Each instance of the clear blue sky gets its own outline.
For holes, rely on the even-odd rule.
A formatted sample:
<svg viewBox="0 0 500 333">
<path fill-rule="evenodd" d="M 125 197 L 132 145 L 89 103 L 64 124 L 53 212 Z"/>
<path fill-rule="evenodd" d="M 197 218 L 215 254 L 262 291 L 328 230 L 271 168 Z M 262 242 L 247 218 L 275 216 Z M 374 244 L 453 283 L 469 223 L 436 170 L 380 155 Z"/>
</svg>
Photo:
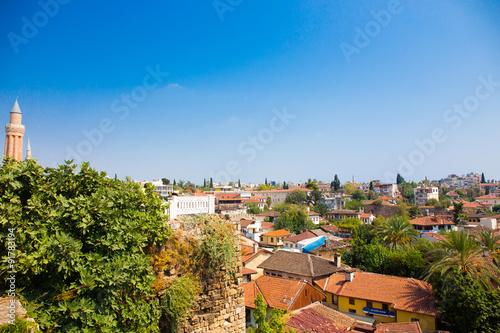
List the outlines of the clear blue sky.
<svg viewBox="0 0 500 333">
<path fill-rule="evenodd" d="M 345 182 L 355 176 L 356 180 L 386 179 L 400 171 L 406 179 L 438 179 L 450 173 L 484 172 L 487 179 L 499 179 L 500 105 L 500 4 L 496 1 L 362 1 L 284 0 L 268 1 L 228 0 L 214 1 L 95 1 L 41 0 L 45 9 L 37 3 L 9 0 L 0 3 L 0 118 L 5 124 L 17 95 L 33 154 L 42 165 L 50 166 L 62 162 L 73 151 L 97 168 L 122 178 L 128 174 L 136 179 L 171 178 L 189 180 L 198 183 L 211 176 L 216 180 L 227 172 L 232 180 L 261 182 L 265 179 L 300 181 L 309 178 L 332 180 L 335 173 Z M 283 120 L 275 117 L 285 110 L 289 116 Z M 460 114 L 454 104 L 467 108 Z"/>
</svg>

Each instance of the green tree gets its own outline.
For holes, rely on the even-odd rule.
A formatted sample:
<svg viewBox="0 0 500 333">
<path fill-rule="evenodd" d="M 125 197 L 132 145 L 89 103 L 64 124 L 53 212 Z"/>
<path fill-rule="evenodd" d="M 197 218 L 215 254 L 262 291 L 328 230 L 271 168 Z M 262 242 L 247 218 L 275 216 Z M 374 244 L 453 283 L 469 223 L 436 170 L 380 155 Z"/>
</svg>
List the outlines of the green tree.
<svg viewBox="0 0 500 333">
<path fill-rule="evenodd" d="M 495 212 L 500 212 L 500 205 L 496 205 L 492 207 L 492 211 Z"/>
<path fill-rule="evenodd" d="M 241 188 L 241 181 L 242 180 L 238 179 L 238 188 Z"/>
<path fill-rule="evenodd" d="M 352 195 L 352 199 L 357 200 L 366 200 L 366 196 L 364 192 L 361 190 L 357 189 L 357 191 L 356 189 Z"/>
<path fill-rule="evenodd" d="M 162 306 L 165 310 L 165 318 L 170 328 L 171 332 L 175 332 L 177 328 L 179 321 L 188 314 L 197 298 L 200 288 L 198 280 L 194 277 L 188 274 L 188 275 L 176 277 L 166 291 L 162 299 Z"/>
<path fill-rule="evenodd" d="M 439 201 L 437 199 L 431 198 L 432 199 L 428 199 L 425 204 L 427 206 L 435 206 Z"/>
<path fill-rule="evenodd" d="M 482 184 L 486 183 L 486 181 L 484 173 L 482 173 L 481 179 L 481 183 L 484 183 Z"/>
<path fill-rule="evenodd" d="M 454 202 L 453 207 L 453 220 L 455 224 L 457 224 L 463 219 L 464 209 L 463 211 L 464 203 L 460 202 Z"/>
<path fill-rule="evenodd" d="M 56 168 L 43 168 L 33 160 L 22 162 L 7 162 L 0 169 L 0 232 L 5 235 L 12 233 L 16 240 L 16 286 L 19 297 L 28 304 L 28 315 L 34 318 L 42 330 L 57 332 L 157 332 L 161 311 L 159 301 L 154 297 L 152 284 L 155 280 L 148 253 L 167 239 L 170 232 L 164 220 L 162 202 L 154 192 L 150 183 L 142 190 L 139 185 L 111 179 L 91 168 L 87 162 L 78 167 L 69 162 Z M 1 281 L 5 281 L 7 269 L 7 242 L 1 242 L 0 249 L 2 254 Z"/>
<path fill-rule="evenodd" d="M 315 205 L 319 203 L 319 201 L 323 196 L 322 192 L 318 189 L 314 189 L 309 195 L 310 200 L 312 200 L 313 201 Z"/>
<path fill-rule="evenodd" d="M 369 189 L 370 191 L 374 191 L 374 186 L 373 181 L 370 181 L 369 185 Z"/>
<path fill-rule="evenodd" d="M 471 186 L 467 191 L 467 199 L 472 202 L 473 201 L 478 197 L 481 195 L 481 191 L 479 186 Z"/>
<path fill-rule="evenodd" d="M 498 284 L 500 282 L 497 276 L 500 275 L 500 270 L 496 265 L 489 261 L 482 258 L 482 248 L 477 244 L 475 239 L 464 232 L 450 231 L 446 239 L 436 243 L 437 244 L 429 249 L 428 254 L 430 265 L 428 266 L 425 279 L 429 280 L 436 276 L 445 276 L 451 274 L 456 270 L 461 274 L 468 275 L 476 282 L 484 288 L 489 289 L 493 289 L 493 282 Z"/>
<path fill-rule="evenodd" d="M 262 191 L 273 190 L 275 187 L 269 184 L 270 185 L 264 184 L 260 184 L 257 189 L 258 191 Z"/>
<path fill-rule="evenodd" d="M 488 251 L 487 256 L 490 257 L 495 265 L 500 268 L 500 235 L 495 235 L 495 232 L 492 230 L 484 230 L 478 234 L 476 238 L 478 242 L 480 242 L 483 251 Z"/>
<path fill-rule="evenodd" d="M 379 214 L 373 221 L 373 226 L 377 227 L 383 224 L 387 221 L 383 216 Z"/>
<path fill-rule="evenodd" d="M 166 178 L 162 178 L 162 181 L 163 185 L 170 185 L 170 180 Z"/>
<path fill-rule="evenodd" d="M 337 174 L 335 174 L 334 179 L 331 185 L 331 187 L 332 187 L 334 191 L 337 191 L 341 188 L 341 184 Z"/>
<path fill-rule="evenodd" d="M 210 189 L 213 189 L 214 187 L 213 180 L 211 176 L 209 185 Z"/>
<path fill-rule="evenodd" d="M 406 219 L 408 219 L 410 215 L 409 213 L 407 204 L 403 202 L 400 200 L 396 208 L 395 216 L 402 217 Z"/>
<path fill-rule="evenodd" d="M 312 190 L 312 191 L 315 190 L 319 190 L 319 187 L 317 183 L 312 181 L 308 181 L 310 182 L 306 183 L 306 188 Z"/>
<path fill-rule="evenodd" d="M 318 213 L 322 216 L 324 217 L 328 213 L 329 209 L 328 205 L 324 203 L 318 203 L 311 209 L 315 212 Z"/>
<path fill-rule="evenodd" d="M 418 233 L 414 228 L 405 218 L 398 216 L 391 218 L 386 222 L 377 228 L 376 233 L 379 238 L 384 245 L 390 249 L 398 249 L 405 248 L 409 247 L 414 240 L 415 240 Z"/>
<path fill-rule="evenodd" d="M 422 216 L 422 213 L 419 207 L 415 205 L 411 206 L 408 212 L 411 219 L 416 218 L 414 217 Z"/>
<path fill-rule="evenodd" d="M 286 197 L 285 200 L 286 203 L 295 204 L 296 204 L 307 201 L 307 196 L 306 192 L 303 191 L 298 189 L 296 189 Z"/>
<path fill-rule="evenodd" d="M 345 209 L 356 210 L 357 210 L 364 207 L 363 201 L 354 199 L 352 200 L 347 200 L 344 206 Z"/>
<path fill-rule="evenodd" d="M 405 179 L 398 173 L 396 179 L 396 184 L 398 185 L 404 183 L 405 183 Z"/>
<path fill-rule="evenodd" d="M 296 234 L 300 234 L 305 229 L 310 230 L 315 228 L 316 226 L 308 216 L 306 212 L 302 210 L 295 206 L 291 206 L 290 210 L 284 212 L 275 220 L 274 227 L 275 230 L 284 229 L 292 233 Z"/>
<path fill-rule="evenodd" d="M 253 312 L 253 315 L 255 319 L 257 328 L 248 328 L 246 332 L 255 333 L 291 333 L 295 332 L 292 329 L 286 330 L 285 329 L 286 324 L 283 317 L 288 312 L 285 310 L 273 309 L 271 316 L 267 319 L 267 306 L 261 293 L 259 293 L 256 298 L 255 303 L 255 308 Z"/>
<path fill-rule="evenodd" d="M 271 207 L 272 203 L 272 198 L 269 196 L 267 196 L 266 201 L 267 206 L 270 207 Z"/>
<path fill-rule="evenodd" d="M 258 214 L 262 212 L 256 203 L 251 203 L 247 205 L 249 206 L 248 207 L 247 212 L 249 214 Z"/>
<path fill-rule="evenodd" d="M 479 333 L 500 332 L 500 299 L 500 294 L 499 290 L 485 291 L 474 279 L 455 270 L 448 275 L 440 278 L 432 284 L 433 285 L 439 308 L 443 314 L 443 322 L 446 326 L 445 329 L 458 333 L 467 333 L 474 332 Z"/>
<path fill-rule="evenodd" d="M 356 190 L 355 186 L 351 183 L 346 183 L 343 188 L 344 188 L 344 190 L 347 195 L 351 195 Z"/>
</svg>

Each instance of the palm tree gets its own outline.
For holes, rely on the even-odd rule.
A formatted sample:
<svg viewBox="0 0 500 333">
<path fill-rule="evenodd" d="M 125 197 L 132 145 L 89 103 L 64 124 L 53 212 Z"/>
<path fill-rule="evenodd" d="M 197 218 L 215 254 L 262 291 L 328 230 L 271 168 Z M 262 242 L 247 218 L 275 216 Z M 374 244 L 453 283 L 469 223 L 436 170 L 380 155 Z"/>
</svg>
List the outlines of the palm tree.
<svg viewBox="0 0 500 333">
<path fill-rule="evenodd" d="M 481 246 L 486 253 L 487 250 L 487 256 L 490 257 L 495 265 L 500 268 L 500 234 L 496 236 L 492 230 L 484 230 L 477 235 L 476 238 L 481 244 Z"/>
<path fill-rule="evenodd" d="M 482 248 L 477 244 L 475 239 L 464 232 L 451 231 L 446 239 L 436 243 L 428 252 L 428 256 L 431 262 L 428 268 L 424 279 L 428 280 L 437 275 L 444 276 L 451 274 L 455 270 L 462 274 L 467 275 L 480 284 L 484 289 L 493 289 L 492 282 L 499 283 L 500 269 L 490 261 L 482 257 Z"/>
<path fill-rule="evenodd" d="M 414 228 L 404 217 L 397 216 L 390 219 L 377 227 L 376 231 L 376 235 L 381 239 L 383 244 L 390 249 L 397 249 L 404 248 L 410 246 L 412 241 L 415 240 L 418 233 Z"/>
</svg>

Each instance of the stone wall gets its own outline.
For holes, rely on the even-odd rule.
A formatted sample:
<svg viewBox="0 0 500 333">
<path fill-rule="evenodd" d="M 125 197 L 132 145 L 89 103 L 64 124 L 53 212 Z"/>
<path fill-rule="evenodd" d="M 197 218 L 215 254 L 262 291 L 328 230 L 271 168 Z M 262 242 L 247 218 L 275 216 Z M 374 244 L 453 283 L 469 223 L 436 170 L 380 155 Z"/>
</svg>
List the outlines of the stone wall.
<svg viewBox="0 0 500 333">
<path fill-rule="evenodd" d="M 369 204 L 364 207 L 365 213 L 371 213 L 377 216 L 381 215 L 385 218 L 389 218 L 395 215 L 397 210 L 397 206 L 393 205 L 377 205 Z M 450 213 L 445 209 L 439 209 L 432 207 L 419 207 L 424 217 L 427 209 L 429 212 L 429 214 L 438 215 L 444 215 Z"/>
<path fill-rule="evenodd" d="M 235 280 L 226 278 L 225 274 L 220 274 L 216 277 L 200 281 L 201 287 L 201 291 L 189 316 L 182 321 L 179 325 L 178 332 L 183 333 L 193 332 L 197 333 L 206 332 L 234 332 L 240 333 L 245 332 L 245 306 L 244 291 L 241 286 L 242 280 L 241 267 L 241 251 L 239 241 L 235 248 L 239 265 L 238 272 Z M 174 232 L 180 232 L 187 237 L 191 236 L 195 237 L 201 235 L 202 229 L 198 224 L 187 218 L 174 220 L 169 223 Z M 222 220 L 233 225 L 237 239 L 240 232 L 239 219 L 230 219 L 226 216 L 219 216 Z M 175 273 L 177 272 L 170 272 L 165 274 Z"/>
</svg>

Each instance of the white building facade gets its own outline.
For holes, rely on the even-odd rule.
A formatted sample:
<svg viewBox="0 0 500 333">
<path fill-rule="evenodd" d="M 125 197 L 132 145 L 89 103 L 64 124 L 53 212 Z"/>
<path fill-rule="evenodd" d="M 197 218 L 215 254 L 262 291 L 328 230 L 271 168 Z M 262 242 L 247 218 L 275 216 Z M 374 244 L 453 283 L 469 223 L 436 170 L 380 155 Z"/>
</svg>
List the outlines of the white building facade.
<svg viewBox="0 0 500 333">
<path fill-rule="evenodd" d="M 419 187 L 414 189 L 415 205 L 420 206 L 425 206 L 427 200 L 431 199 L 435 199 L 439 201 L 439 194 L 438 187 Z"/>
<path fill-rule="evenodd" d="M 168 214 L 170 220 L 174 219 L 182 215 L 209 214 L 215 214 L 215 196 L 209 195 L 207 196 L 172 196 L 168 201 L 169 205 L 170 205 L 168 209 L 166 209 L 165 214 Z"/>
</svg>

